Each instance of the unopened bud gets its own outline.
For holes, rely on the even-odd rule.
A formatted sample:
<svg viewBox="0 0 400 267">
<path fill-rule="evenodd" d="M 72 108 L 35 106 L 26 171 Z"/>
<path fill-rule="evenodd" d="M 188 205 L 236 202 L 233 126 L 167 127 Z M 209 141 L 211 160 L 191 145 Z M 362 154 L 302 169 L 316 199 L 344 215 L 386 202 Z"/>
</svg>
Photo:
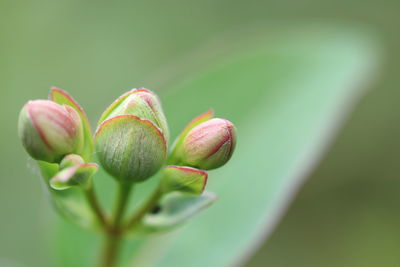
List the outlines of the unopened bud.
<svg viewBox="0 0 400 267">
<path fill-rule="evenodd" d="M 165 137 L 158 127 L 154 125 L 152 121 L 147 120 L 143 120 L 136 116 L 132 115 L 122 115 L 114 117 L 103 122 L 99 127 L 95 135 L 95 142 L 96 152 L 100 162 L 107 172 L 122 182 L 137 182 L 142 181 L 150 177 L 158 171 L 165 161 L 167 151 Z"/>
<path fill-rule="evenodd" d="M 60 169 L 64 169 L 70 167 L 78 165 L 83 164 L 85 163 L 82 157 L 76 154 L 69 154 L 64 157 L 60 163 Z"/>
<path fill-rule="evenodd" d="M 133 89 L 120 97 L 109 106 L 103 114 L 100 119 L 100 123 L 107 119 L 118 116 L 123 115 L 133 115 L 138 117 L 141 119 L 149 120 L 155 124 L 160 129 L 164 136 L 167 143 L 169 139 L 169 132 L 167 122 L 161 106 L 160 101 L 157 95 L 149 90 L 145 89 Z"/>
<path fill-rule="evenodd" d="M 64 190 L 76 186 L 86 188 L 90 186 L 92 182 L 92 176 L 96 173 L 98 169 L 98 165 L 94 163 L 83 163 L 85 164 L 80 164 L 68 167 L 59 171 L 55 176 L 50 179 L 50 185 L 53 189 L 60 190 Z"/>
<path fill-rule="evenodd" d="M 173 153 L 174 157 L 173 162 L 179 165 L 189 166 L 206 170 L 214 169 L 222 166 L 229 160 L 234 150 L 236 142 L 236 131 L 234 125 L 226 119 L 214 118 L 200 124 L 191 129 L 183 138 L 181 142 L 178 144 Z"/>
<path fill-rule="evenodd" d="M 83 132 L 81 120 L 79 114 L 71 107 L 67 105 L 61 105 L 49 100 L 37 100 L 30 101 L 22 108 L 19 118 L 19 123 L 18 127 L 19 135 L 25 148 L 32 158 L 52 163 L 59 163 L 64 156 L 71 153 L 78 154 L 81 152 L 83 145 Z"/>
</svg>

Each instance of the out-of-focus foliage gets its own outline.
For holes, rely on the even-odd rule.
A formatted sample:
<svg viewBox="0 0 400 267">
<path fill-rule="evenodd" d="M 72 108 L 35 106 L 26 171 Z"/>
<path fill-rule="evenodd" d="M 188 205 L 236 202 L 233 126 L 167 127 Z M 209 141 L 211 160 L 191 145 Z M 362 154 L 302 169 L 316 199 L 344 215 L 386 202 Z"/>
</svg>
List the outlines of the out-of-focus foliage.
<svg viewBox="0 0 400 267">
<path fill-rule="evenodd" d="M 188 78 L 194 61 L 174 61 L 178 56 L 191 53 L 199 44 L 228 30 L 256 22 L 268 23 L 277 31 L 281 22 L 290 26 L 299 22 L 317 23 L 343 23 L 354 22 L 373 27 L 383 39 L 388 56 L 381 71 L 383 75 L 374 92 L 367 96 L 332 152 L 300 196 L 293 208 L 267 246 L 264 254 L 259 254 L 252 264 L 256 266 L 330 266 L 395 266 L 399 261 L 397 247 L 400 237 L 398 230 L 400 218 L 397 214 L 399 166 L 397 162 L 400 145 L 396 140 L 400 132 L 398 121 L 399 78 L 397 72 L 399 59 L 398 10 L 400 5 L 397 1 L 357 0 L 339 2 L 308 0 L 294 1 L 157 1 L 129 1 L 107 2 L 75 1 L 0 1 L 0 96 L 3 101 L 1 144 L 3 155 L 0 164 L 0 259 L 0 263 L 17 261 L 30 266 L 47 266 L 49 257 L 59 257 L 50 253 L 51 226 L 49 222 L 53 215 L 43 195 L 40 180 L 33 175 L 34 169 L 18 141 L 15 127 L 19 110 L 27 99 L 45 98 L 50 86 L 55 85 L 67 89 L 81 101 L 93 124 L 110 100 L 131 87 L 145 86 L 160 91 Z M 202 56 L 203 69 L 207 69 L 214 56 L 217 43 L 209 42 L 208 53 Z M 73 244 L 75 249 L 87 250 L 85 239 L 92 243 L 93 236 L 82 235 L 80 241 Z M 253 33 L 262 35 L 267 30 L 256 26 Z M 173 122 L 177 132 L 187 121 Z M 88 258 L 95 257 L 98 249 L 93 247 Z M 246 50 L 245 46 L 239 46 L 238 50 Z M 27 161 L 28 168 L 20 165 Z M 90 101 L 96 95 L 97 102 Z"/>
</svg>

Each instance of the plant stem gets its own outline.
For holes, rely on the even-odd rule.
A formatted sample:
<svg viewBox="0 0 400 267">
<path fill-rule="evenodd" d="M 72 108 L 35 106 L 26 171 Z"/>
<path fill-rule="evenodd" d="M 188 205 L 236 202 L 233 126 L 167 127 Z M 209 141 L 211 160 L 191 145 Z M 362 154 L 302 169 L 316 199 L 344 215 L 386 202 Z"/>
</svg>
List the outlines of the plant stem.
<svg viewBox="0 0 400 267">
<path fill-rule="evenodd" d="M 106 229 L 108 228 L 108 223 L 100 205 L 99 201 L 97 199 L 94 189 L 93 185 L 88 188 L 84 190 L 84 194 L 86 197 L 89 204 L 93 210 L 103 228 Z"/>
<path fill-rule="evenodd" d="M 154 208 L 162 195 L 162 191 L 160 185 L 153 193 L 149 199 L 147 201 L 134 215 L 128 222 L 126 225 L 126 229 L 130 229 L 136 226 L 146 214 Z"/>
<path fill-rule="evenodd" d="M 122 220 L 125 211 L 128 203 L 128 201 L 132 187 L 132 183 L 119 183 L 118 186 L 117 200 L 114 213 L 113 226 L 114 229 L 118 229 Z"/>
<path fill-rule="evenodd" d="M 108 227 L 108 231 L 106 233 L 106 237 L 102 253 L 101 261 L 100 266 L 105 267 L 112 267 L 116 266 L 121 241 L 122 233 L 121 224 L 125 211 L 127 207 L 130 194 L 132 187 L 132 183 L 118 183 L 117 199 L 116 203 L 111 227 Z"/>
<path fill-rule="evenodd" d="M 118 250 L 119 252 L 121 238 L 119 234 L 115 234 L 109 233 L 106 236 L 103 249 L 102 251 L 101 258 L 100 266 L 103 267 L 112 267 L 116 266 L 116 264 L 118 256 Z"/>
</svg>

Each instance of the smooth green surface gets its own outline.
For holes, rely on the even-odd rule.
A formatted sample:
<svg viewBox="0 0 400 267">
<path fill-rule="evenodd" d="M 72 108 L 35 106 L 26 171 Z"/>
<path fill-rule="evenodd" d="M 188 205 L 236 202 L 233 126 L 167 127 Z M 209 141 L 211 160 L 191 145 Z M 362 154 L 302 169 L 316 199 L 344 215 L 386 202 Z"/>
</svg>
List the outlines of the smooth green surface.
<svg viewBox="0 0 400 267">
<path fill-rule="evenodd" d="M 160 202 L 159 211 L 149 213 L 151 214 L 146 215 L 143 221 L 143 228 L 145 231 L 154 232 L 170 230 L 179 226 L 198 214 L 213 203 L 218 199 L 213 193 L 205 192 L 201 195 L 196 196 L 196 195 L 176 191 L 165 195 Z"/>
<path fill-rule="evenodd" d="M 164 99 L 165 107 L 174 100 L 180 104 L 178 110 L 196 110 L 206 103 L 216 108 L 221 100 L 230 101 L 218 110 L 217 116 L 227 117 L 238 126 L 238 147 L 232 160 L 227 166 L 216 172 L 210 172 L 210 184 L 207 188 L 221 196 L 220 201 L 202 216 L 177 232 L 169 246 L 161 251 L 157 258 L 154 253 L 152 259 L 155 266 L 228 266 L 244 258 L 251 247 L 270 230 L 308 169 L 324 147 L 341 116 L 346 111 L 346 104 L 350 104 L 371 66 L 370 48 L 368 40 L 351 32 L 340 32 L 330 28 L 326 31 L 320 30 L 303 31 L 301 38 L 295 32 L 273 33 L 268 37 L 275 41 L 260 42 L 258 47 L 223 62 L 175 88 Z M 178 114 L 170 115 L 166 107 L 172 125 L 181 118 Z M 228 93 L 220 94 L 216 93 L 216 88 L 225 88 Z M 186 99 L 197 99 L 196 103 L 184 100 Z"/>
<path fill-rule="evenodd" d="M 181 229 L 168 236 L 168 240 L 163 236 L 153 238 L 134 250 L 128 247 L 125 258 L 133 258 L 129 263 L 136 266 L 227 266 L 244 260 L 248 253 L 270 231 L 310 167 L 315 161 L 336 128 L 339 118 L 344 115 L 348 104 L 352 103 L 372 65 L 374 48 L 367 37 L 354 31 L 329 27 L 321 28 L 301 28 L 302 36 L 298 35 L 296 30 L 286 30 L 279 33 L 272 31 L 266 39 L 249 35 L 246 39 L 254 38 L 253 48 L 239 54 L 233 49 L 230 57 L 215 57 L 213 67 L 194 70 L 196 74 L 181 83 L 166 90 L 161 96 L 171 129 L 176 133 L 179 129 L 178 125 L 190 120 L 190 114 L 196 114 L 207 105 L 218 109 L 217 116 L 226 117 L 235 123 L 238 129 L 238 146 L 235 155 L 226 167 L 210 173 L 208 189 L 222 198 L 212 208 Z M 78 263 L 88 257 L 80 251 L 71 251 L 63 251 Z M 74 230 L 68 235 L 64 226 L 61 230 L 66 239 L 59 239 L 63 243 L 73 243 L 77 234 Z M 152 257 L 143 256 L 150 247 Z M 86 246 L 95 247 L 94 243 L 89 242 Z M 219 108 L 221 101 L 227 101 Z M 246 107 L 245 111 L 237 107 Z"/>
<path fill-rule="evenodd" d="M 373 28 L 382 40 L 386 56 L 380 67 L 377 81 L 354 114 L 321 167 L 314 174 L 302 193 L 254 266 L 362 266 L 397 266 L 400 261 L 398 251 L 400 217 L 398 211 L 400 181 L 398 177 L 400 151 L 398 115 L 400 111 L 398 86 L 400 82 L 398 72 L 400 59 L 398 25 L 399 1 L 355 0 L 346 1 L 310 0 L 288 1 L 224 1 L 112 1 L 108 2 L 41 0 L 32 2 L 4 0 L 0 2 L 0 48 L 0 93 L 3 108 L 0 117 L 3 126 L 0 140 L 2 151 L 0 166 L 0 251 L 1 263 L 20 263 L 30 266 L 55 266 L 48 264 L 48 259 L 56 256 L 48 251 L 54 243 L 47 242 L 47 237 L 52 234 L 48 221 L 55 216 L 49 205 L 37 172 L 21 146 L 16 133 L 16 122 L 19 110 L 28 99 L 46 98 L 50 85 L 60 86 L 73 94 L 85 108 L 93 125 L 110 101 L 132 87 L 144 86 L 157 91 L 165 89 L 164 81 L 183 80 L 191 71 L 186 68 L 199 60 L 174 61 L 183 54 L 192 54 L 192 48 L 211 38 L 218 37 L 227 30 L 256 22 L 265 22 L 269 27 L 254 28 L 255 34 L 265 35 L 268 28 L 281 29 L 282 22 L 287 25 L 337 23 L 347 25 L 353 23 Z M 80 234 L 80 239 L 71 244 L 65 243 L 65 251 L 77 246 L 95 258 L 97 247 L 88 249 L 83 241 L 89 237 Z M 207 53 L 202 54 L 206 61 L 212 59 L 216 50 L 223 46 L 225 42 L 209 42 Z M 138 188 L 134 193 L 138 198 L 142 194 Z M 229 103 L 225 100 L 219 107 Z M 181 128 L 187 123 L 182 121 Z"/>
</svg>

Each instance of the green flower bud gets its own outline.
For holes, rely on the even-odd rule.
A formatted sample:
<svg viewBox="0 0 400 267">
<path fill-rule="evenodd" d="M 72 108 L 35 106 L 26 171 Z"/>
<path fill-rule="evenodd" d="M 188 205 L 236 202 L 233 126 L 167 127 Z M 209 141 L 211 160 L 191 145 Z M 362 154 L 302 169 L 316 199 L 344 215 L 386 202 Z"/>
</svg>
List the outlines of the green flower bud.
<svg viewBox="0 0 400 267">
<path fill-rule="evenodd" d="M 178 142 L 172 154 L 173 158 L 169 161 L 173 164 L 189 166 L 205 170 L 215 169 L 225 164 L 230 158 L 234 150 L 236 142 L 236 130 L 233 124 L 227 120 L 218 118 L 214 118 L 201 123 L 194 127 L 183 136 L 180 143 Z"/>
<path fill-rule="evenodd" d="M 64 169 L 70 167 L 78 165 L 83 164 L 85 163 L 82 157 L 76 154 L 69 154 L 64 157 L 60 163 L 59 167 L 61 168 L 59 169 Z"/>
<path fill-rule="evenodd" d="M 20 112 L 18 129 L 19 135 L 25 148 L 32 158 L 52 163 L 59 163 L 64 156 L 68 154 L 78 154 L 82 151 L 83 145 L 83 130 L 81 120 L 79 114 L 71 107 L 67 105 L 61 105 L 49 100 L 35 100 L 27 103 Z"/>
<path fill-rule="evenodd" d="M 152 122 L 159 128 L 163 134 L 166 141 L 168 142 L 169 138 L 169 132 L 167 122 L 160 103 L 158 96 L 154 93 L 146 89 L 133 89 L 120 97 L 109 106 L 102 115 L 100 119 L 100 123 L 107 119 L 121 115 L 133 115 L 138 117 L 142 119 L 148 120 Z"/>
<path fill-rule="evenodd" d="M 161 167 L 165 161 L 167 149 L 164 135 L 160 129 L 150 120 L 145 120 L 133 115 L 121 115 L 109 119 L 105 121 L 100 125 L 95 134 L 95 149 L 100 162 L 106 171 L 117 179 L 122 182 L 137 182 L 145 180 L 155 174 Z"/>
<path fill-rule="evenodd" d="M 65 168 L 60 170 L 55 176 L 50 179 L 50 185 L 53 189 L 60 190 L 64 190 L 74 186 L 82 187 L 84 188 L 90 186 L 92 182 L 92 176 L 96 173 L 98 169 L 98 165 L 94 163 L 82 163 L 84 164 L 79 164 L 71 166 Z"/>
</svg>

